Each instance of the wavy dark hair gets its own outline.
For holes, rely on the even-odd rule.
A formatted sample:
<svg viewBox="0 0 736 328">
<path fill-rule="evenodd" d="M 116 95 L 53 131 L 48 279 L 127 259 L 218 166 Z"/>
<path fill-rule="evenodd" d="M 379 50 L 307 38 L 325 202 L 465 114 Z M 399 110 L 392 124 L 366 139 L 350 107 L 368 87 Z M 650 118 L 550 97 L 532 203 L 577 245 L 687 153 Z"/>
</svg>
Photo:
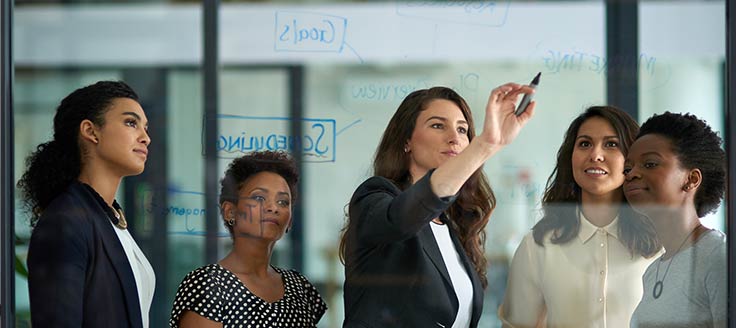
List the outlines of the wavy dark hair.
<svg viewBox="0 0 736 328">
<path fill-rule="evenodd" d="M 38 145 L 35 151 L 26 158 L 26 170 L 17 185 L 21 192 L 25 207 L 31 214 L 30 222 L 32 227 L 37 223 L 38 219 L 50 203 L 74 181 L 78 178 L 81 172 L 82 160 L 82 151 L 79 140 L 80 125 L 83 120 L 89 120 L 98 126 L 104 126 L 104 115 L 109 109 L 114 99 L 121 98 L 127 98 L 138 101 L 138 95 L 125 83 L 121 81 L 100 81 L 94 84 L 77 89 L 64 98 L 56 110 L 53 129 L 54 133 L 51 141 Z"/>
<path fill-rule="evenodd" d="M 657 134 L 665 137 L 671 141 L 674 148 L 673 150 L 683 167 L 687 169 L 699 169 L 702 174 L 702 183 L 696 192 L 694 201 L 698 217 L 702 217 L 716 210 L 724 196 L 726 185 L 726 152 L 721 148 L 722 140 L 718 134 L 711 129 L 706 122 L 691 114 L 682 114 L 666 112 L 660 115 L 654 115 L 643 124 L 637 138 L 649 134 Z"/>
<path fill-rule="evenodd" d="M 235 159 L 230 163 L 224 177 L 221 181 L 221 189 L 219 198 L 220 210 L 225 202 L 229 202 L 237 205 L 241 187 L 253 176 L 262 172 L 271 172 L 279 175 L 286 181 L 290 189 L 292 205 L 297 200 L 297 187 L 299 176 L 297 166 L 293 158 L 285 152 L 281 151 L 256 151 Z M 232 236 L 233 227 L 223 221 L 223 223 Z"/>
<path fill-rule="evenodd" d="M 419 114 L 426 109 L 431 101 L 439 99 L 449 100 L 458 106 L 468 124 L 468 137 L 471 141 L 475 135 L 475 131 L 472 114 L 465 100 L 453 90 L 446 87 L 433 87 L 412 92 L 404 99 L 391 119 L 383 135 L 376 152 L 373 165 L 374 175 L 383 177 L 391 181 L 402 190 L 412 185 L 412 178 L 409 171 L 410 157 L 404 150 L 404 145 L 403 141 L 411 139 Z M 447 213 L 451 219 L 449 227 L 456 232 L 466 253 L 471 260 L 481 280 L 483 287 L 487 287 L 486 268 L 487 262 L 484 252 L 484 248 L 486 237 L 485 228 L 496 203 L 495 196 L 481 167 L 463 184 L 456 201 L 450 206 Z M 345 231 L 349 225 L 349 217 L 348 224 L 343 230 L 339 248 L 340 257 L 343 262 L 346 254 L 346 236 Z"/>
<path fill-rule="evenodd" d="M 626 155 L 639 130 L 638 124 L 631 116 L 615 106 L 593 106 L 588 108 L 571 123 L 565 134 L 563 142 L 557 153 L 557 160 L 555 168 L 548 179 L 542 201 L 543 218 L 532 228 L 534 240 L 539 246 L 544 246 L 544 239 L 548 232 L 553 232 L 550 241 L 554 244 L 565 244 L 577 236 L 580 230 L 580 219 L 576 209 L 581 202 L 581 187 L 575 182 L 572 170 L 572 156 L 579 129 L 588 119 L 596 117 L 606 120 L 613 128 L 619 139 L 621 152 Z M 637 254 L 648 258 L 656 254 L 662 248 L 652 224 L 649 219 L 633 210 L 622 195 L 619 211 L 619 220 L 618 231 L 622 241 L 632 255 Z"/>
</svg>

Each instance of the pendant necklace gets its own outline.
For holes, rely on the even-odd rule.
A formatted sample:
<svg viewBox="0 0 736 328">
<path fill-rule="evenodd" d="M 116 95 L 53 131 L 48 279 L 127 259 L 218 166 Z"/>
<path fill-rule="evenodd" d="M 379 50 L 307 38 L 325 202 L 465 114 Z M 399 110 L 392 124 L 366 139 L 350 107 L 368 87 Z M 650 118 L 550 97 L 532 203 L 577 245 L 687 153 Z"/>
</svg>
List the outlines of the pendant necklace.
<svg viewBox="0 0 736 328">
<path fill-rule="evenodd" d="M 687 236 L 683 241 L 675 252 L 667 266 L 667 267 L 661 280 L 659 280 L 659 270 L 660 264 L 662 261 L 662 257 L 657 263 L 656 279 L 655 277 L 656 282 L 653 289 L 653 296 L 656 300 L 660 297 L 663 289 L 663 282 L 675 257 L 679 252 L 686 242 L 693 234 L 697 230 L 703 225 L 698 224 Z"/>
</svg>

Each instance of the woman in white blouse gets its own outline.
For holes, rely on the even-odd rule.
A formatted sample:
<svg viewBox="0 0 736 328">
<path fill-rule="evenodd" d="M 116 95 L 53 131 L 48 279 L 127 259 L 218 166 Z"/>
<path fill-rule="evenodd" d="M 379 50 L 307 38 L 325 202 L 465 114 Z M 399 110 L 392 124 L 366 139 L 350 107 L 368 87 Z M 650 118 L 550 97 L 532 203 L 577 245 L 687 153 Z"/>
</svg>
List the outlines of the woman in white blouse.
<svg viewBox="0 0 736 328">
<path fill-rule="evenodd" d="M 499 310 L 499 316 L 506 327 L 628 327 L 631 315 L 642 296 L 642 274 L 661 248 L 650 221 L 632 210 L 626 203 L 622 190 L 624 180 L 623 167 L 626 154 L 638 131 L 638 125 L 628 114 L 612 106 L 595 106 L 589 108 L 572 122 L 557 155 L 556 167 L 548 180 L 543 200 L 543 217 L 523 239 L 512 260 L 505 299 Z"/>
</svg>

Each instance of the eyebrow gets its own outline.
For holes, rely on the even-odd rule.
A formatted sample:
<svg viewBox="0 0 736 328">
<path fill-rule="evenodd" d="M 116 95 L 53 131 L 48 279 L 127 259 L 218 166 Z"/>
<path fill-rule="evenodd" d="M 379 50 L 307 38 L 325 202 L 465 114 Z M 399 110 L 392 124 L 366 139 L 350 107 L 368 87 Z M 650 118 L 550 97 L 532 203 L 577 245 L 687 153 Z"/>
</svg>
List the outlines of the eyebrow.
<svg viewBox="0 0 736 328">
<path fill-rule="evenodd" d="M 449 120 L 443 117 L 437 116 L 431 116 L 433 117 L 429 117 L 425 122 L 427 122 L 433 119 L 442 120 L 440 121 L 446 122 Z M 457 123 L 469 125 L 466 120 L 458 120 Z"/>
<path fill-rule="evenodd" d="M 619 139 L 619 137 L 615 135 L 611 135 L 613 136 L 604 136 L 603 139 Z M 585 138 L 592 139 L 594 138 L 588 135 L 579 135 L 576 139 Z"/>
<path fill-rule="evenodd" d="M 260 191 L 268 193 L 270 191 L 266 188 L 260 187 L 255 187 L 251 192 L 251 193 L 255 191 Z M 281 195 L 290 196 L 288 192 L 280 191 L 282 192 L 277 192 L 277 195 Z"/>
</svg>

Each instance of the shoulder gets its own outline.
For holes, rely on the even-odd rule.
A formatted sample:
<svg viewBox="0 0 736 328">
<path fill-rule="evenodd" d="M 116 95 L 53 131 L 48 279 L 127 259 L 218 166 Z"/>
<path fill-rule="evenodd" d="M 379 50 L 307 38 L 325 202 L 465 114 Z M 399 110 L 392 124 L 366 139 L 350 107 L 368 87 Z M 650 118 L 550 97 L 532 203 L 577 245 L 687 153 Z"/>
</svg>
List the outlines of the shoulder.
<svg viewBox="0 0 736 328">
<path fill-rule="evenodd" d="M 384 177 L 380 176 L 374 176 L 369 178 L 359 185 L 356 190 L 355 195 L 361 195 L 369 193 L 380 192 L 386 192 L 395 195 L 399 194 L 401 191 L 392 181 Z"/>
<path fill-rule="evenodd" d="M 294 284 L 299 288 L 315 288 L 311 283 L 304 275 L 297 271 L 293 269 L 286 269 L 274 267 L 274 269 L 287 279 L 286 280 Z"/>
<path fill-rule="evenodd" d="M 208 264 L 191 271 L 184 277 L 183 282 L 206 283 L 208 284 L 216 280 L 220 280 L 226 273 L 224 268 L 217 264 Z"/>
<path fill-rule="evenodd" d="M 79 243 L 83 240 L 89 240 L 93 234 L 94 229 L 93 224 L 95 220 L 95 216 L 90 214 L 94 209 L 94 203 L 90 203 L 85 191 L 78 188 L 78 184 L 72 184 L 63 192 L 54 199 L 44 211 L 33 229 L 31 240 L 32 244 L 36 244 L 40 241 L 44 241 L 44 243 Z"/>
<path fill-rule="evenodd" d="M 695 246 L 698 258 L 711 263 L 716 262 L 721 262 L 725 264 L 727 259 L 727 244 L 726 235 L 722 232 L 715 229 L 709 231 L 697 242 Z"/>
</svg>

